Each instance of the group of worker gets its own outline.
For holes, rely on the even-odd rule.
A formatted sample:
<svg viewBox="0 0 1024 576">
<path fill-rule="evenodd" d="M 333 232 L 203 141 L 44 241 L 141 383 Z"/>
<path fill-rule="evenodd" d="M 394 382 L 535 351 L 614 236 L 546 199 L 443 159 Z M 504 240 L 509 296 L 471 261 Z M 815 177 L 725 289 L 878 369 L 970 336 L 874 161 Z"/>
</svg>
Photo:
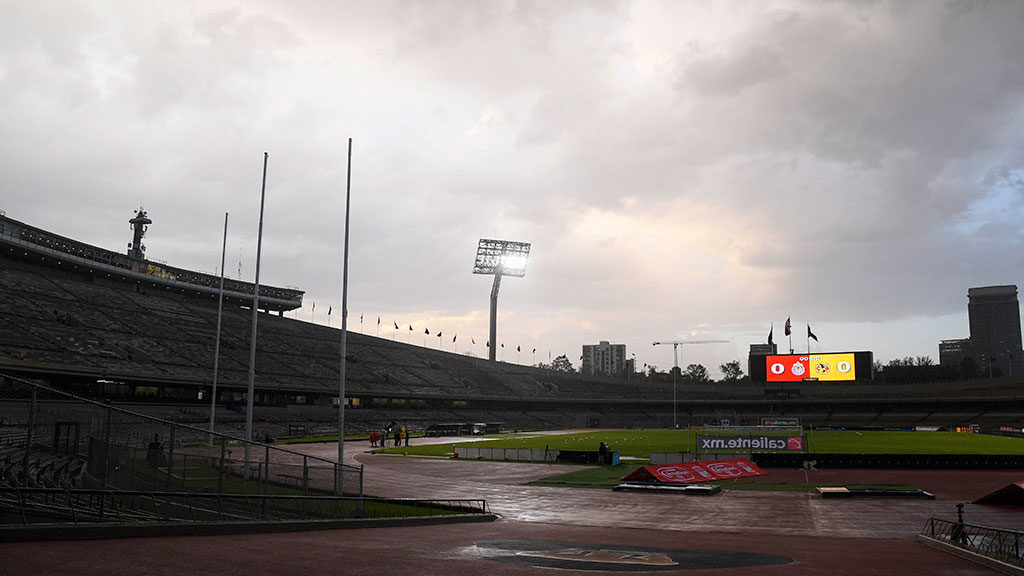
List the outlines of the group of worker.
<svg viewBox="0 0 1024 576">
<path fill-rule="evenodd" d="M 394 427 L 393 437 L 394 445 L 396 447 L 401 445 L 404 438 L 404 446 L 409 446 L 409 439 L 410 431 L 407 430 L 405 426 L 399 427 Z M 378 431 L 371 431 L 369 438 L 372 447 L 377 447 L 379 441 L 380 447 L 386 447 L 388 430 L 386 428 L 381 435 L 376 432 Z"/>
</svg>

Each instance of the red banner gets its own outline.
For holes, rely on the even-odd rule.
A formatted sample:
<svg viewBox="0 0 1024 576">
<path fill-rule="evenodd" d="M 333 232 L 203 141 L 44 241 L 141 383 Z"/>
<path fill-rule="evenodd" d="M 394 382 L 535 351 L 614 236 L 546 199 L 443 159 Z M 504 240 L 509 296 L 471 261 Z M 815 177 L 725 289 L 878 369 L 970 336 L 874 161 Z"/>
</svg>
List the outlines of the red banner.
<svg viewBox="0 0 1024 576">
<path fill-rule="evenodd" d="M 683 483 L 702 482 L 716 480 L 724 480 L 762 475 L 767 474 L 749 460 L 742 458 L 733 459 L 661 465 L 652 465 L 644 466 L 623 478 L 624 481 L 654 481 L 668 483 Z"/>
</svg>

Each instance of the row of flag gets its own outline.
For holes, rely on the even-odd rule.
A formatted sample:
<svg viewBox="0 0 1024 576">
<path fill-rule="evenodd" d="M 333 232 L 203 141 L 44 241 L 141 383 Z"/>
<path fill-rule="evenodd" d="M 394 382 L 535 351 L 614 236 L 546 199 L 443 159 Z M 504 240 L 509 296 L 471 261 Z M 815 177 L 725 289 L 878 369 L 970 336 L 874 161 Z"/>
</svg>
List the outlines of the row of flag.
<svg viewBox="0 0 1024 576">
<path fill-rule="evenodd" d="M 791 325 L 791 317 L 788 317 L 785 323 L 784 328 L 784 334 L 787 336 L 791 336 L 792 332 Z M 813 333 L 809 324 L 807 326 L 807 338 L 812 339 L 818 342 L 817 336 Z M 773 326 L 772 326 L 769 333 L 768 338 L 768 344 L 770 345 L 774 344 L 773 337 Z"/>
<path fill-rule="evenodd" d="M 393 321 L 393 329 L 396 331 L 401 329 L 397 322 L 398 321 Z M 438 338 L 443 338 L 443 331 L 439 331 L 434 335 Z M 382 319 L 379 315 L 377 321 L 378 331 L 382 321 Z M 429 327 L 424 328 L 424 335 L 430 335 Z M 457 334 L 454 334 L 451 341 L 453 343 L 457 343 Z M 327 315 L 330 316 L 333 310 L 333 306 L 329 306 Z M 364 315 L 360 314 L 360 325 L 362 325 L 364 320 Z M 412 325 L 408 325 L 408 331 L 412 332 L 414 329 Z M 314 313 L 316 305 L 313 301 L 311 308 Z M 520 352 L 522 351 L 521 346 L 517 346 L 515 351 Z M 476 343 L 475 338 L 471 338 L 471 342 L 474 346 Z M 485 342 L 485 347 L 490 347 L 490 342 L 489 341 Z M 505 344 L 501 342 L 500 346 L 503 350 L 505 348 Z M 536 354 L 536 348 L 532 348 L 532 353 Z"/>
</svg>

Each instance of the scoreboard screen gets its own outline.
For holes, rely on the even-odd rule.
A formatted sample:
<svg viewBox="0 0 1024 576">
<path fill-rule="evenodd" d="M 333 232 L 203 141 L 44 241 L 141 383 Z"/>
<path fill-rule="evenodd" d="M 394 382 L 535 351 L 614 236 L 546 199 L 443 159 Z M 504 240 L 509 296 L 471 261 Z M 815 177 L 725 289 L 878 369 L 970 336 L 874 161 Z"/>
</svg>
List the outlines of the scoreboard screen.
<svg viewBox="0 0 1024 576">
<path fill-rule="evenodd" d="M 759 356 L 750 358 L 751 381 L 756 382 L 853 381 L 859 379 L 871 379 L 873 375 L 873 356 L 871 352 L 846 352 L 842 353 L 821 353 Z"/>
</svg>

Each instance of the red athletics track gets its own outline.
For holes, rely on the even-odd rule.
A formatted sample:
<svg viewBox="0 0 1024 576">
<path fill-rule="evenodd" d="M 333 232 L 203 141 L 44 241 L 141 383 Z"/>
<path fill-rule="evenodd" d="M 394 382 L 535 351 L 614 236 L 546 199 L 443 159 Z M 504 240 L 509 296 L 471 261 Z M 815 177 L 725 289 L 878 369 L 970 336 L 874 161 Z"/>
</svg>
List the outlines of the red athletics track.
<svg viewBox="0 0 1024 576">
<path fill-rule="evenodd" d="M 870 499 L 825 499 L 809 494 L 728 491 L 715 496 L 691 496 L 522 486 L 523 482 L 578 467 L 365 455 L 366 443 L 346 443 L 346 460 L 365 464 L 366 493 L 383 496 L 442 498 L 484 498 L 501 519 L 493 523 L 218 536 L 164 537 L 110 540 L 0 543 L 0 575 L 186 574 L 300 574 L 304 576 L 347 574 L 489 574 L 552 574 L 551 569 L 501 562 L 484 556 L 477 541 L 548 541 L 583 549 L 629 550 L 638 548 L 719 550 L 723 559 L 738 551 L 785 557 L 793 562 L 762 566 L 669 570 L 666 574 L 809 575 L 978 575 L 998 572 L 923 545 L 915 538 L 929 516 L 955 519 L 955 504 L 987 493 L 1023 476 L 1023 471 L 938 471 L 834 470 L 814 471 L 769 469 L 767 481 L 809 481 L 830 484 L 846 482 L 912 484 L 936 494 L 936 500 Z M 964 516 L 969 523 L 1023 529 L 1024 515 L 1019 510 L 967 505 Z M 308 453 L 336 457 L 336 444 L 298 447 Z M 620 573 L 603 571 L 578 572 L 582 574 Z"/>
</svg>

